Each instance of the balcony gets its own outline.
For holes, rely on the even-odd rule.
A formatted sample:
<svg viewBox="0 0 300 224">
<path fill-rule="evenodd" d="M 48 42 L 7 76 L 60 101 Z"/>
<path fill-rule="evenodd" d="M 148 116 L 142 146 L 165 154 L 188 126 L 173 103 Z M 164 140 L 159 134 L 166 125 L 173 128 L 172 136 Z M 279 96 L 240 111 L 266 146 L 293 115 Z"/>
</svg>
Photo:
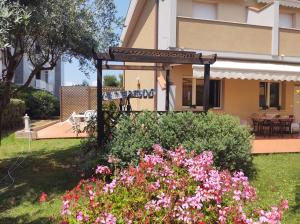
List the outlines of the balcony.
<svg viewBox="0 0 300 224">
<path fill-rule="evenodd" d="M 300 57 L 300 30 L 295 29 L 291 29 L 281 28 L 279 34 L 279 55 L 282 55 L 294 57 Z"/>
<path fill-rule="evenodd" d="M 46 81 L 40 80 L 36 80 L 35 83 L 35 88 L 48 91 L 49 92 L 53 93 L 54 91 L 54 86 L 51 84 L 44 82 Z"/>
<path fill-rule="evenodd" d="M 271 54 L 272 36 L 272 27 L 261 26 L 238 23 L 197 19 L 181 17 L 177 17 L 177 48 L 195 49 L 211 51 L 236 52 L 243 53 L 266 54 Z"/>
</svg>

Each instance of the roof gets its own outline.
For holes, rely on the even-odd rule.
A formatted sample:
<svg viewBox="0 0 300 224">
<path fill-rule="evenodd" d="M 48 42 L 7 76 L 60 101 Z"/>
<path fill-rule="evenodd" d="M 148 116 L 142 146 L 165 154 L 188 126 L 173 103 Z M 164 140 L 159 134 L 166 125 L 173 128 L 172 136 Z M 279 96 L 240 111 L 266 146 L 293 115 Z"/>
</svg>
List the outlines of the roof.
<svg viewBox="0 0 300 224">
<path fill-rule="evenodd" d="M 281 3 L 279 4 L 286 7 L 299 8 L 300 8 L 300 1 L 298 0 L 257 0 L 258 3 L 271 3 L 275 1 L 279 1 Z"/>
<path fill-rule="evenodd" d="M 140 0 L 131 0 L 129 6 L 126 17 L 124 24 L 124 26 L 121 34 L 119 46 L 121 47 L 122 46 L 126 36 L 127 32 L 128 29 L 130 25 L 135 11 L 137 7 L 137 5 L 139 1 Z"/>
</svg>

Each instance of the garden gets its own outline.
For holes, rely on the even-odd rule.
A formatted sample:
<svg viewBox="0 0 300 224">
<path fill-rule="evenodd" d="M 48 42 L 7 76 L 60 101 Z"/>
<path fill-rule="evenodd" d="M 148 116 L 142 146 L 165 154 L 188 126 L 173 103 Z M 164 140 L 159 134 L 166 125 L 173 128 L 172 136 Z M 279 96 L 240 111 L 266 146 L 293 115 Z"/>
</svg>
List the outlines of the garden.
<svg viewBox="0 0 300 224">
<path fill-rule="evenodd" d="M 7 135 L 3 138 L 0 154 L 0 163 L 1 179 L 0 198 L 1 202 L 0 213 L 0 223 L 280 223 L 298 223 L 299 219 L 300 154 L 284 154 L 251 156 L 250 151 L 252 136 L 248 129 L 239 125 L 236 119 L 227 115 L 180 113 L 171 113 L 158 116 L 156 113 L 145 112 L 133 116 L 123 115 L 118 121 L 117 125 L 106 131 L 109 136 L 105 149 L 99 149 L 93 137 L 84 141 L 74 140 L 51 140 L 35 141 L 31 143 L 31 150 L 28 150 L 28 142 L 24 140 L 16 140 L 13 134 Z M 11 177 L 6 173 L 9 166 Z"/>
</svg>

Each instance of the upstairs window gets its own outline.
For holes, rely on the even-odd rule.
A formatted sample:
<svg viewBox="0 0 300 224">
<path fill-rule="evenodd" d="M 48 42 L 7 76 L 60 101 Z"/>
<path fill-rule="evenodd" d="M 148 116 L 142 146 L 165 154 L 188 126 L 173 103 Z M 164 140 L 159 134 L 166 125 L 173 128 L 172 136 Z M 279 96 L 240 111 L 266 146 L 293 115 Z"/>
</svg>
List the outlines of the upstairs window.
<svg viewBox="0 0 300 224">
<path fill-rule="evenodd" d="M 46 69 L 45 74 L 45 82 L 48 83 L 49 81 L 49 73 Z"/>
<path fill-rule="evenodd" d="M 36 75 L 36 80 L 40 80 L 41 78 L 41 72 L 38 72 Z"/>
<path fill-rule="evenodd" d="M 279 27 L 282 28 L 294 28 L 294 15 L 292 14 L 284 13 L 280 13 L 279 20 Z"/>
<path fill-rule="evenodd" d="M 192 17 L 198 19 L 216 20 L 217 18 L 217 6 L 216 4 L 208 3 L 202 3 L 193 1 Z"/>
</svg>

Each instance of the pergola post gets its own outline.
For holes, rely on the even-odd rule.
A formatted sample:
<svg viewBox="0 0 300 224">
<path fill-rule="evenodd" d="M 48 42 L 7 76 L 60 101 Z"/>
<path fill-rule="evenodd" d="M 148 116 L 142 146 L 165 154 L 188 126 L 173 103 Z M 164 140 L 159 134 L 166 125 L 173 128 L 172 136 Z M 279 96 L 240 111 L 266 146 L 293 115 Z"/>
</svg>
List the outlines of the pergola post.
<svg viewBox="0 0 300 224">
<path fill-rule="evenodd" d="M 103 93 L 102 74 L 102 61 L 101 59 L 97 59 L 97 127 L 98 133 L 97 138 L 98 146 L 101 147 L 103 146 L 104 140 L 104 122 L 103 103 Z"/>
<path fill-rule="evenodd" d="M 209 95 L 210 89 L 210 64 L 205 64 L 204 71 L 204 87 L 203 102 L 204 112 L 207 113 L 209 109 L 209 97 L 210 93 Z"/>
<path fill-rule="evenodd" d="M 166 71 L 166 95 L 165 106 L 165 110 L 168 111 L 169 111 L 169 107 L 170 103 L 169 105 L 170 99 L 169 101 L 170 89 L 170 80 L 169 82 L 170 76 L 169 78 L 170 74 L 170 70 L 168 68 Z"/>
</svg>

